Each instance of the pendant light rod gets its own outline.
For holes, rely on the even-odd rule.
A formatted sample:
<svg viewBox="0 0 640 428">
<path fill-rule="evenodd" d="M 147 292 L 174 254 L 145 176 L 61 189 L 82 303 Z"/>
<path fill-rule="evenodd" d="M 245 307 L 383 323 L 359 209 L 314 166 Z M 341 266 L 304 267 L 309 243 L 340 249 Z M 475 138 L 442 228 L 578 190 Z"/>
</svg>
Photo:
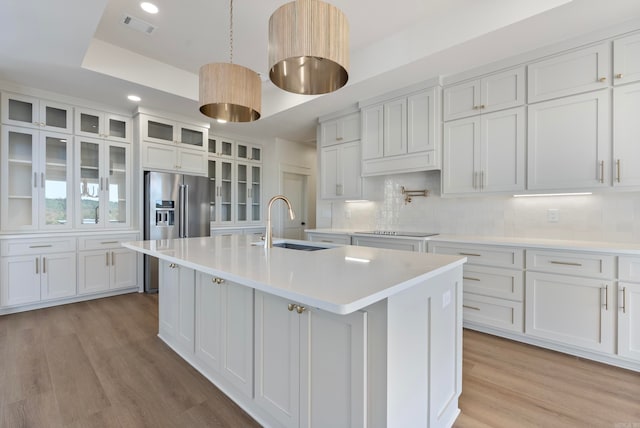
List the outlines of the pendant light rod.
<svg viewBox="0 0 640 428">
<path fill-rule="evenodd" d="M 233 64 L 233 0 L 230 0 L 230 12 L 229 33 L 230 53 L 230 63 Z"/>
</svg>

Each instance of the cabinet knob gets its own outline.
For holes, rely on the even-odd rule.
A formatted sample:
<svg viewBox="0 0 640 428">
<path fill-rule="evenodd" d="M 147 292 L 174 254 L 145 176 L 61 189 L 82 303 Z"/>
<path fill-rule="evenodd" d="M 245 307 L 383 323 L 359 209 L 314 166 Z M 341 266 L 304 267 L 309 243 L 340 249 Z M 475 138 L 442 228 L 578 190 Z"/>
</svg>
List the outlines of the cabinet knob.
<svg viewBox="0 0 640 428">
<path fill-rule="evenodd" d="M 606 77 L 602 77 L 598 79 L 600 83 L 601 82 L 605 82 L 607 80 Z"/>
<path fill-rule="evenodd" d="M 483 105 L 479 105 L 481 106 L 478 108 L 483 109 L 487 106 Z"/>
<path fill-rule="evenodd" d="M 618 73 L 620 74 L 616 74 L 615 77 L 618 79 L 620 79 L 624 77 L 622 73 Z"/>
<path fill-rule="evenodd" d="M 212 282 L 216 284 L 221 284 L 225 282 L 225 280 L 221 278 L 217 277 L 213 277 L 215 278 L 212 278 Z"/>
<path fill-rule="evenodd" d="M 169 267 L 173 269 L 177 268 L 177 264 L 173 263 L 172 263 L 168 265 L 170 266 Z"/>
<path fill-rule="evenodd" d="M 296 310 L 298 314 L 302 314 L 304 312 L 306 308 L 303 306 L 296 305 Z"/>
<path fill-rule="evenodd" d="M 336 141 L 342 141 L 343 139 L 343 137 L 336 137 Z"/>
<path fill-rule="evenodd" d="M 481 107 L 477 106 L 473 106 L 474 111 L 475 110 L 477 110 Z"/>
<path fill-rule="evenodd" d="M 292 303 L 289 303 L 287 307 L 287 308 L 289 311 L 293 311 L 296 307 L 296 305 Z"/>
</svg>

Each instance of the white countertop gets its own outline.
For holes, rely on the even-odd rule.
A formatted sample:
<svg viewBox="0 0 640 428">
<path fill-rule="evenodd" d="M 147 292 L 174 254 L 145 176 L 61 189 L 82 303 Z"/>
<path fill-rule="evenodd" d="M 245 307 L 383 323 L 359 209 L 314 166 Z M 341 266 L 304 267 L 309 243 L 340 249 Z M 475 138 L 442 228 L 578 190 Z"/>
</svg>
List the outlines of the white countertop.
<svg viewBox="0 0 640 428">
<path fill-rule="evenodd" d="M 310 307 L 314 307 L 338 314 L 348 314 L 380 301 L 449 270 L 466 262 L 466 258 L 462 257 L 400 251 L 366 247 L 342 246 L 310 252 L 275 247 L 268 250 L 261 246 L 252 245 L 255 237 L 244 235 L 232 235 L 195 238 L 130 242 L 122 244 L 127 248 L 272 294 L 279 296 Z M 370 262 L 353 261 L 347 258 L 363 259 Z"/>
</svg>

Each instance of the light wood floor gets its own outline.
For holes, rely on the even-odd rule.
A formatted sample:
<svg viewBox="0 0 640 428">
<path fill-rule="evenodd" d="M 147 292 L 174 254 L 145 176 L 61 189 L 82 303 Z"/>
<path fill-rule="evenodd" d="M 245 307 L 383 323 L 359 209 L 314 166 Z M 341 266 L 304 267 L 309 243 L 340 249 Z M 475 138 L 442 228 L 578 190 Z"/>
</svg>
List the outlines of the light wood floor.
<svg viewBox="0 0 640 428">
<path fill-rule="evenodd" d="M 0 427 L 250 427 L 259 425 L 168 348 L 157 337 L 157 295 L 130 294 L 116 297 L 0 317 Z M 593 427 L 640 428 L 640 374 L 465 330 L 464 340 L 463 393 L 460 404 L 462 412 L 454 427 Z"/>
</svg>

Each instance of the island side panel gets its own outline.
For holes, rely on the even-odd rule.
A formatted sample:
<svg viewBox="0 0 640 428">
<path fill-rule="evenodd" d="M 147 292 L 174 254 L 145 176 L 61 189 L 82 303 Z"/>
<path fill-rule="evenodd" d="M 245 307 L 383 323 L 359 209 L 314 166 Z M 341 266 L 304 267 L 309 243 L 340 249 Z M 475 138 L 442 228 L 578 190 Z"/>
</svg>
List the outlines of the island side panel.
<svg viewBox="0 0 640 428">
<path fill-rule="evenodd" d="M 388 299 L 387 308 L 387 426 L 391 428 L 408 426 L 423 427 L 450 427 L 459 413 L 458 401 L 461 391 L 462 361 L 462 291 L 462 267 L 457 267 Z"/>
</svg>

